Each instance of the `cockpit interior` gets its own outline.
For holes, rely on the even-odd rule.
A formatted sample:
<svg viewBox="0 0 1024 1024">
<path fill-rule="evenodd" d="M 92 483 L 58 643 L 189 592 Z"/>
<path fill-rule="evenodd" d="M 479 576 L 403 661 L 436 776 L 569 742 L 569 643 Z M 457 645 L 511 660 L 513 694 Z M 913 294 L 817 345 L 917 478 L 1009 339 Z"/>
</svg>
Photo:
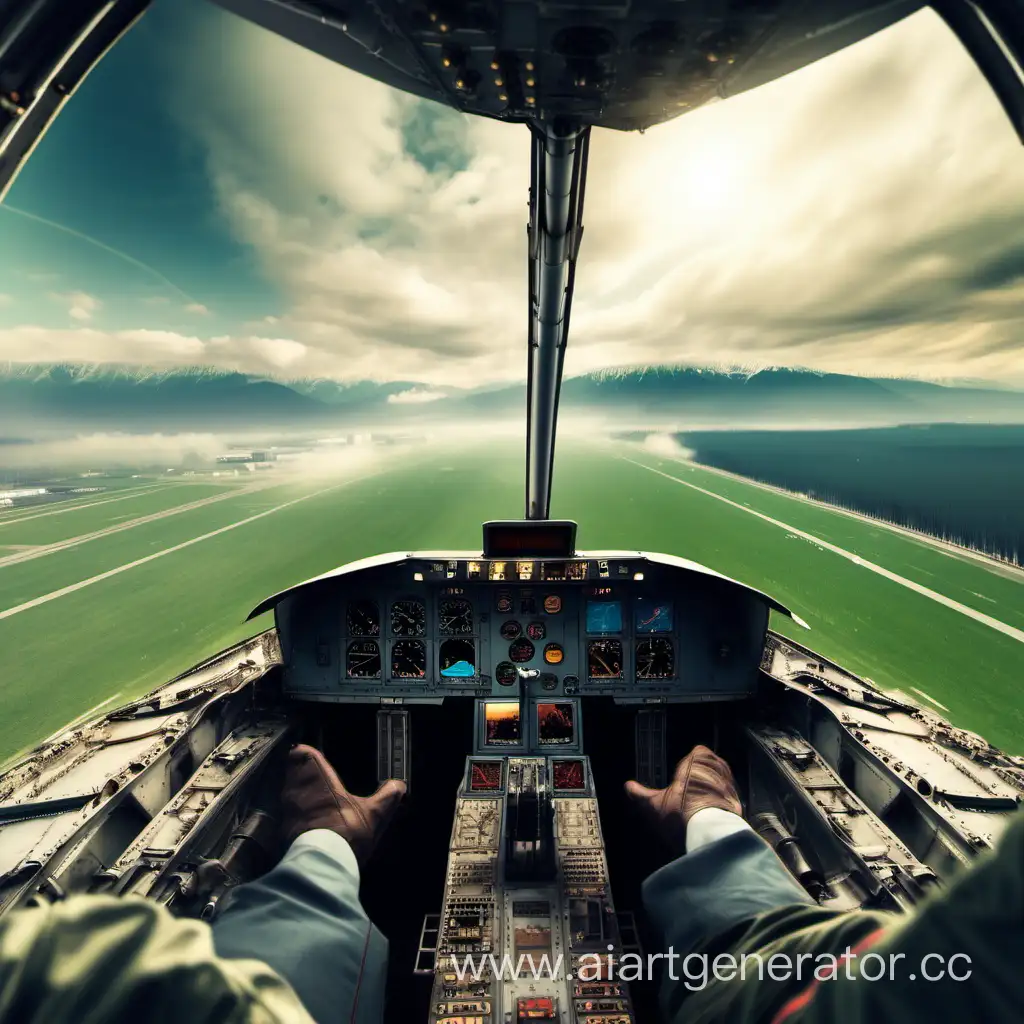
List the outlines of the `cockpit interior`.
<svg viewBox="0 0 1024 1024">
<path fill-rule="evenodd" d="M 283 696 L 299 708 L 308 740 L 322 748 L 348 783 L 368 792 L 390 777 L 409 784 L 405 813 L 388 834 L 364 881 L 364 903 L 392 944 L 389 1020 L 427 1019 L 433 1024 L 473 1024 L 544 1019 L 593 1024 L 628 1024 L 649 993 L 614 978 L 614 957 L 643 947 L 635 916 L 641 879 L 659 862 L 654 836 L 644 836 L 624 805 L 622 785 L 629 778 L 664 786 L 668 764 L 695 742 L 721 742 L 718 708 L 755 695 L 770 611 L 789 612 L 769 597 L 680 558 L 636 552 L 576 552 L 574 523 L 528 521 L 485 525 L 483 551 L 384 555 L 358 562 L 274 596 L 252 611 L 255 616 L 273 607 L 281 644 Z M 489 954 L 527 964 L 526 976 L 459 978 L 456 967 L 463 957 Z M 571 981 L 586 954 L 611 957 L 609 977 Z M 411 968 L 420 984 L 407 984 Z"/>
</svg>

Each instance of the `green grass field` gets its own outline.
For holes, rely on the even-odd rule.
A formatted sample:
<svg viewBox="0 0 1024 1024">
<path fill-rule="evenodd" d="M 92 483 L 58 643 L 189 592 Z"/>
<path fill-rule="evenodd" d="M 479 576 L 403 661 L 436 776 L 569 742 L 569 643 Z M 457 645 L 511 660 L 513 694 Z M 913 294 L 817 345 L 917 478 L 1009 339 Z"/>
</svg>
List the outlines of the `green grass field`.
<svg viewBox="0 0 1024 1024">
<path fill-rule="evenodd" d="M 243 617 L 264 596 L 350 560 L 390 550 L 478 547 L 483 520 L 521 516 L 523 495 L 522 446 L 504 443 L 443 452 L 382 455 L 377 466 L 359 471 L 356 478 L 283 482 L 150 522 L 21 563 L 0 566 L 0 708 L 0 760 L 117 693 L 119 702 L 145 691 L 225 646 L 272 624 L 269 616 L 248 625 Z M 1024 707 L 1019 696 L 1024 670 L 1024 644 L 990 627 L 729 504 L 623 459 L 632 459 L 789 524 L 1018 628 L 1024 625 L 1024 575 L 988 567 L 804 502 L 625 445 L 597 448 L 569 445 L 558 456 L 552 515 L 578 520 L 580 547 L 659 550 L 688 557 L 771 593 L 810 622 L 810 633 L 778 615 L 772 625 L 885 687 L 919 688 L 949 707 L 951 719 L 1013 752 L 1024 750 Z M 54 543 L 215 494 L 221 485 L 172 484 L 114 503 L 0 528 L 0 545 Z M 123 566 L 115 575 L 28 607 L 21 606 Z M 161 556 L 160 552 L 217 530 L 224 532 Z M 17 533 L 34 525 L 47 524 L 39 534 Z"/>
</svg>

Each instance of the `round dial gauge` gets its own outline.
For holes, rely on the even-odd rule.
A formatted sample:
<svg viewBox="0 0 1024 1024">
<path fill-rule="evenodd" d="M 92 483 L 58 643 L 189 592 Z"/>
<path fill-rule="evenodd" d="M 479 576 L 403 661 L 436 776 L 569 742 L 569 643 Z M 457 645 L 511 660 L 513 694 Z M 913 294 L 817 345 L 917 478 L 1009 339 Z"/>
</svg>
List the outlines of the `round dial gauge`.
<svg viewBox="0 0 1024 1024">
<path fill-rule="evenodd" d="M 426 611 L 425 606 L 421 601 L 408 600 L 395 602 L 391 608 L 391 630 L 394 636 L 419 637 L 426 635 Z"/>
<path fill-rule="evenodd" d="M 379 646 L 376 641 L 356 641 L 349 644 L 346 652 L 347 674 L 349 678 L 380 678 L 381 672 L 381 659 Z"/>
<path fill-rule="evenodd" d="M 439 607 L 439 626 L 441 632 L 450 635 L 472 634 L 473 630 L 473 615 L 471 603 L 467 600 L 459 598 L 441 600 Z"/>
<path fill-rule="evenodd" d="M 523 663 L 530 661 L 534 657 L 535 651 L 534 645 L 528 640 L 524 638 L 512 642 L 509 647 L 509 657 L 512 662 Z"/>
<path fill-rule="evenodd" d="M 543 605 L 545 613 L 552 614 L 556 614 L 560 612 L 562 607 L 562 600 L 560 596 L 552 594 L 544 597 Z"/>
<path fill-rule="evenodd" d="M 591 640 L 588 644 L 588 678 L 593 679 L 622 679 L 623 663 L 623 655 L 622 642 L 616 639 Z"/>
<path fill-rule="evenodd" d="M 502 637 L 507 640 L 513 640 L 519 637 L 521 633 L 521 626 L 516 620 L 508 620 L 501 625 L 500 632 Z"/>
<path fill-rule="evenodd" d="M 497 612 L 506 614 L 513 611 L 513 599 L 511 593 L 507 591 L 499 591 L 496 603 Z"/>
<path fill-rule="evenodd" d="M 564 655 L 563 649 L 560 645 L 553 643 L 545 645 L 544 652 L 544 659 L 547 664 L 555 665 L 559 664 L 563 661 Z"/>
<path fill-rule="evenodd" d="M 510 661 L 502 661 L 497 664 L 495 668 L 495 678 L 500 685 L 507 686 L 513 685 L 517 679 L 517 672 L 515 667 Z"/>
<path fill-rule="evenodd" d="M 544 622 L 530 622 L 526 628 L 526 635 L 532 640 L 541 640 L 545 638 L 546 634 L 546 628 Z"/>
<path fill-rule="evenodd" d="M 669 679 L 674 677 L 674 653 L 671 640 L 664 638 L 652 638 L 638 641 L 636 649 L 636 679 L 654 680 Z"/>
<path fill-rule="evenodd" d="M 349 605 L 346 622 L 348 635 L 352 636 L 373 637 L 380 636 L 380 617 L 379 606 L 375 601 L 363 600 Z"/>
<path fill-rule="evenodd" d="M 394 643 L 392 648 L 391 665 L 391 673 L 394 678 L 407 679 L 417 679 L 424 678 L 426 673 L 426 651 L 424 642 L 417 640 L 401 640 Z"/>
</svg>

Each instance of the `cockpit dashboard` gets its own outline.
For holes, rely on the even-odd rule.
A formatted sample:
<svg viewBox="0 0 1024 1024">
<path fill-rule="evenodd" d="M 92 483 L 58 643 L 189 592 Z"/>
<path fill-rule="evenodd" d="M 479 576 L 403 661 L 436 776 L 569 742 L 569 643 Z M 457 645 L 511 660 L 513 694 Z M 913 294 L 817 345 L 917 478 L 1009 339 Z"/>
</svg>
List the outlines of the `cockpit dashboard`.
<svg viewBox="0 0 1024 1024">
<path fill-rule="evenodd" d="M 285 695 L 298 701 L 397 704 L 437 703 L 455 697 L 478 700 L 476 750 L 498 753 L 580 751 L 579 699 L 608 695 L 619 703 L 650 704 L 743 699 L 754 691 L 771 609 L 789 612 L 766 595 L 681 558 L 638 552 L 594 552 L 559 558 L 484 558 L 472 552 L 388 554 L 351 564 L 268 599 L 252 615 L 274 608 L 285 662 Z"/>
</svg>

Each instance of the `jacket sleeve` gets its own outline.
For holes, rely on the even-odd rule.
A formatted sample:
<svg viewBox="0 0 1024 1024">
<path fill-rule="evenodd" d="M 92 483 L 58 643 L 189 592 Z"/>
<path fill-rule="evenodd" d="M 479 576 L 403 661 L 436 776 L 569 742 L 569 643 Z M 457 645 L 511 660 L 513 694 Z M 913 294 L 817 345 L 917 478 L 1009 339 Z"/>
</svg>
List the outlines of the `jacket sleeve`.
<svg viewBox="0 0 1024 1024">
<path fill-rule="evenodd" d="M 662 1009 L 669 1024 L 708 1024 L 725 1020 L 769 1024 L 836 1024 L 880 1020 L 904 1021 L 973 1019 L 995 1021 L 1024 1019 L 1024 987 L 1019 964 L 1024 961 L 1024 816 L 1017 815 L 995 854 L 990 852 L 908 917 L 873 911 L 838 911 L 816 906 L 780 872 L 782 866 L 759 838 L 747 832 L 728 836 L 682 858 L 650 877 L 643 894 L 663 941 L 683 958 L 662 986 Z"/>
<path fill-rule="evenodd" d="M 104 1024 L 114 1021 L 130 1021 L 137 1024 L 313 1024 L 310 1017 L 290 987 L 266 965 L 254 960 L 226 960 L 215 955 L 210 928 L 204 922 L 176 918 L 160 905 L 135 897 L 76 896 L 54 905 L 17 910 L 0 919 L 0 1020 L 29 1024 Z"/>
</svg>

